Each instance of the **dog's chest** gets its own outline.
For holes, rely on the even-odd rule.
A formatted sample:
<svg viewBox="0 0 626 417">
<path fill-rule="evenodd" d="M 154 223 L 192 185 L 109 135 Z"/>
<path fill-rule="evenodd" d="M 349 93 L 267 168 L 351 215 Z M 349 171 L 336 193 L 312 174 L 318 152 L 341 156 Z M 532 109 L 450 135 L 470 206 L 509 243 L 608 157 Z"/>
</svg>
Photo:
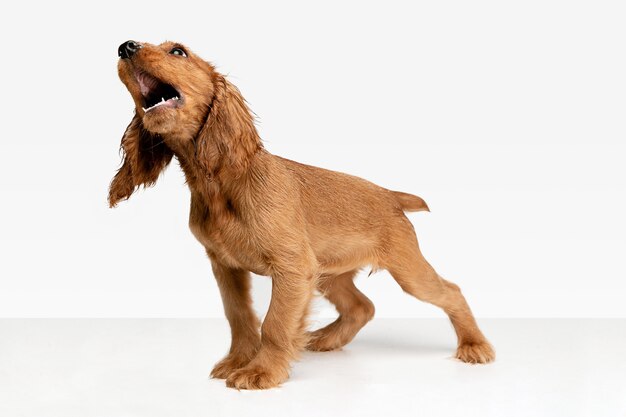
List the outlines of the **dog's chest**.
<svg viewBox="0 0 626 417">
<path fill-rule="evenodd" d="M 213 207 L 213 210 L 192 196 L 189 224 L 190 230 L 196 238 L 206 249 L 210 256 L 215 258 L 223 264 L 231 267 L 249 270 L 259 274 L 264 275 L 267 269 L 261 259 L 253 242 L 246 238 L 249 234 L 245 231 L 245 227 L 233 213 L 228 213 L 226 207 Z"/>
</svg>

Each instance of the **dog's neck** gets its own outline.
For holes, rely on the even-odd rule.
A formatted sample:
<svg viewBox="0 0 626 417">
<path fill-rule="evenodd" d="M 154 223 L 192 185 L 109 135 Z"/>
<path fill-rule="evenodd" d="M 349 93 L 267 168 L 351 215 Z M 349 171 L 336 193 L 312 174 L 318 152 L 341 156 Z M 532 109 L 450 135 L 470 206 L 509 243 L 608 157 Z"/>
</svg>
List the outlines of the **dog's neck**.
<svg viewBox="0 0 626 417">
<path fill-rule="evenodd" d="M 249 173 L 248 171 L 256 158 L 258 153 L 265 150 L 262 145 L 245 150 L 239 150 L 245 155 L 243 159 L 239 156 L 236 162 L 232 161 L 232 156 L 225 152 L 222 152 L 218 143 L 210 142 L 204 145 L 210 149 L 198 150 L 197 144 L 193 143 L 184 147 L 179 147 L 174 150 L 174 154 L 179 162 L 182 169 L 190 186 L 201 186 L 211 184 L 226 184 L 244 180 Z M 200 156 L 205 152 L 208 156 L 208 162 L 206 156 Z"/>
<path fill-rule="evenodd" d="M 191 190 L 206 194 L 225 193 L 238 182 L 245 180 L 256 157 L 264 149 L 255 126 L 253 117 L 238 89 L 223 77 L 216 74 L 214 95 L 208 107 L 202 126 L 193 138 L 165 138 L 165 143 L 172 143 L 171 148 L 179 161 Z"/>
<path fill-rule="evenodd" d="M 187 141 L 185 145 L 173 146 L 173 151 L 185 175 L 187 184 L 192 192 L 199 194 L 208 206 L 214 206 L 231 199 L 230 190 L 235 189 L 241 183 L 247 181 L 251 169 L 254 165 L 260 154 L 265 152 L 264 148 L 251 119 L 250 124 L 244 129 L 239 128 L 240 135 L 226 136 L 214 132 L 209 122 L 206 124 L 195 139 L 191 141 Z M 238 131 L 234 129 L 229 131 Z"/>
</svg>

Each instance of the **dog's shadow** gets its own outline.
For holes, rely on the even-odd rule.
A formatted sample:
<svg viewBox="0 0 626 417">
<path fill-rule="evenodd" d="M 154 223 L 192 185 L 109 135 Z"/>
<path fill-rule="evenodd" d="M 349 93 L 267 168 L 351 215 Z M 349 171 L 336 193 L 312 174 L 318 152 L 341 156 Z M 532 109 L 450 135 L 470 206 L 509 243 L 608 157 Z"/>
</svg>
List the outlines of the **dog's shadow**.
<svg viewBox="0 0 626 417">
<path fill-rule="evenodd" d="M 453 337 L 448 342 L 437 336 L 419 335 L 413 335 L 407 338 L 406 332 L 395 329 L 386 333 L 374 332 L 364 332 L 360 334 L 349 344 L 338 350 L 326 352 L 306 352 L 304 355 L 307 360 L 301 361 L 292 379 L 298 379 L 302 378 L 310 380 L 318 377 L 319 369 L 328 369 L 333 370 L 333 375 L 340 378 L 346 377 L 367 380 L 373 373 L 385 378 L 394 378 L 401 374 L 411 372 L 416 363 L 425 363 L 435 359 L 452 359 L 455 349 Z M 398 363 L 402 363 L 404 370 L 399 371 L 397 367 Z M 328 381 L 328 375 L 324 374 L 323 380 Z"/>
<path fill-rule="evenodd" d="M 366 327 L 358 333 L 354 340 L 341 349 L 333 352 L 362 352 L 387 354 L 391 353 L 402 354 L 443 354 L 451 355 L 456 348 L 456 337 L 451 327 L 447 331 L 440 327 L 433 332 L 432 326 L 426 325 L 422 328 L 417 328 L 413 325 L 402 321 L 398 322 L 390 321 L 379 322 L 377 326 Z M 323 327 L 324 323 L 316 327 Z M 384 330 L 379 326 L 383 324 Z"/>
<path fill-rule="evenodd" d="M 426 328 L 421 332 L 415 332 L 415 328 L 412 334 L 407 335 L 407 330 L 403 328 L 399 328 L 392 326 L 381 333 L 380 331 L 370 331 L 366 328 L 356 336 L 352 342 L 338 350 L 330 352 L 312 352 L 313 354 L 322 353 L 334 353 L 348 355 L 363 353 L 366 354 L 386 354 L 417 355 L 422 354 L 451 356 L 456 347 L 454 343 L 456 339 L 452 331 L 450 335 L 444 335 L 438 332 L 433 336 Z M 442 340 L 445 336 L 450 341 Z"/>
<path fill-rule="evenodd" d="M 383 351 L 389 351 L 407 353 L 437 353 L 450 354 L 454 348 L 453 344 L 447 345 L 439 341 L 422 341 L 416 342 L 411 340 L 407 341 L 399 337 L 384 337 L 380 335 L 363 335 L 361 338 L 357 337 L 348 347 L 352 350 Z"/>
</svg>

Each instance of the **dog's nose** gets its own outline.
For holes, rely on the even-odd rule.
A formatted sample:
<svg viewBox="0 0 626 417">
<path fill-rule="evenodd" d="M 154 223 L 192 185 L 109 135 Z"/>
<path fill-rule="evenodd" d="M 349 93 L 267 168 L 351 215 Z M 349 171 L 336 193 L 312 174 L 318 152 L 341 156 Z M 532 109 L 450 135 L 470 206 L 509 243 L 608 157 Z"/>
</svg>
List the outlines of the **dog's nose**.
<svg viewBox="0 0 626 417">
<path fill-rule="evenodd" d="M 132 57 L 138 50 L 142 48 L 141 44 L 132 40 L 130 40 L 121 44 L 118 49 L 118 56 L 123 59 L 127 59 Z"/>
</svg>

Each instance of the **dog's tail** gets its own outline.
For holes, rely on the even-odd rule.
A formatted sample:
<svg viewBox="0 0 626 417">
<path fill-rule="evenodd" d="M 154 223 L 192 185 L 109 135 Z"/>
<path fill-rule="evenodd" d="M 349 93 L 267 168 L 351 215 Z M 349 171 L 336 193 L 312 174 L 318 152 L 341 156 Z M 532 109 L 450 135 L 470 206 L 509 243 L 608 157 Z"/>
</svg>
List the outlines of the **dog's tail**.
<svg viewBox="0 0 626 417">
<path fill-rule="evenodd" d="M 402 192 L 392 191 L 393 195 L 400 205 L 403 211 L 412 212 L 422 211 L 426 211 L 430 212 L 429 208 L 425 201 L 421 198 L 417 196 L 410 194 Z"/>
</svg>

